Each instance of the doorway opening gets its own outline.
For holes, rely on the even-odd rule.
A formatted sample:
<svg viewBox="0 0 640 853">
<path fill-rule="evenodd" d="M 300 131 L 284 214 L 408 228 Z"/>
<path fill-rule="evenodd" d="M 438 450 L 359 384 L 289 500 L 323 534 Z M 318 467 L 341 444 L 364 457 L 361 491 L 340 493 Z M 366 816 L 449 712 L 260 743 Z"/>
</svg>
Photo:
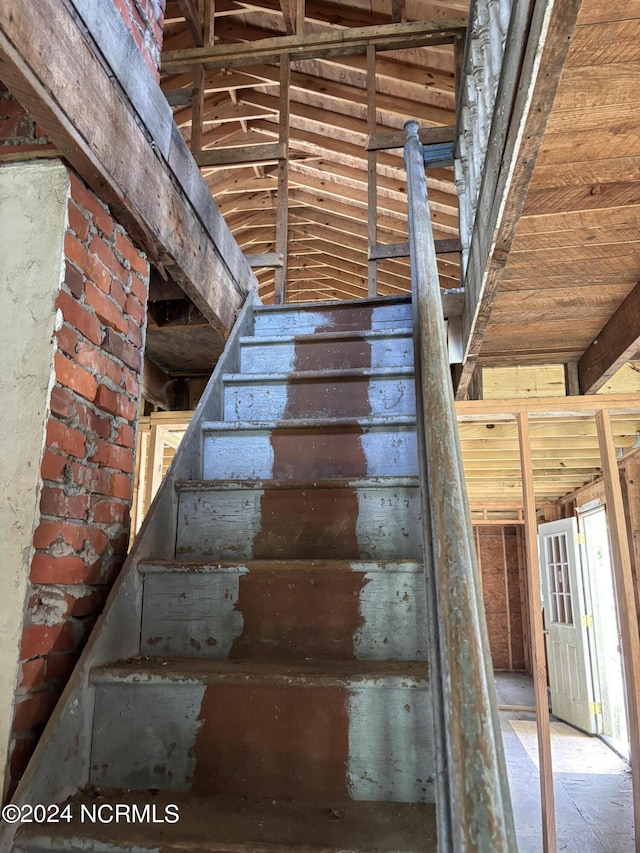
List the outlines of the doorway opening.
<svg viewBox="0 0 640 853">
<path fill-rule="evenodd" d="M 577 517 L 539 525 L 541 576 L 552 712 L 561 719 L 589 733 L 598 735 L 623 758 L 629 760 L 629 738 L 625 705 L 625 692 L 620 632 L 605 506 L 597 499 L 580 508 Z"/>
</svg>

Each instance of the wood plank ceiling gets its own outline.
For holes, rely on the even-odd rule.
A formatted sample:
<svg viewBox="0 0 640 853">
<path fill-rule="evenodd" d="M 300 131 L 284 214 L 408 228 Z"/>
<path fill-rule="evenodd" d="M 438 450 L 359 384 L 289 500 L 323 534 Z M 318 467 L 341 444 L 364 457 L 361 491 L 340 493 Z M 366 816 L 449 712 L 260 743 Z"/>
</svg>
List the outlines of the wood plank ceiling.
<svg viewBox="0 0 640 853">
<path fill-rule="evenodd" d="M 595 344 L 604 360 L 610 353 L 601 332 L 640 280 L 640 47 L 640 1 L 584 0 L 519 223 L 493 306 L 478 360 L 484 365 L 571 362 L 579 364 L 582 393 L 594 393 L 619 366 L 634 356 L 633 345 L 618 364 L 601 362 L 599 371 L 584 371 L 584 354 Z M 624 311 L 640 335 L 638 305 Z"/>
<path fill-rule="evenodd" d="M 366 145 L 368 134 L 401 130 L 406 119 L 417 118 L 424 127 L 452 126 L 455 122 L 455 64 L 453 44 L 377 52 L 375 66 L 375 121 L 368 115 L 367 55 L 337 56 L 291 61 L 288 180 L 288 221 L 286 285 L 286 301 L 357 298 L 368 294 L 368 160 Z M 162 86 L 175 108 L 175 120 L 191 147 L 207 152 L 230 147 L 247 147 L 280 142 L 280 70 L 276 61 L 205 70 L 201 138 L 194 139 L 192 96 L 203 66 L 180 73 L 163 73 Z M 260 162 L 261 149 L 255 149 L 256 161 L 203 169 L 203 174 L 236 239 L 247 254 L 265 254 L 283 250 L 276 237 L 278 162 Z M 354 0 L 338 3 L 307 2 L 297 32 L 324 34 L 355 27 L 382 25 L 393 22 L 465 18 L 469 4 L 463 0 L 435 3 L 428 0 Z M 273 0 L 215 0 L 212 26 L 215 46 L 245 44 L 294 31 L 296 3 Z M 401 148 L 377 152 L 377 243 L 407 242 L 405 175 Z M 436 168 L 427 172 L 436 239 L 458 238 L 457 200 L 452 168 Z M 167 3 L 164 53 L 193 47 L 198 35 L 188 26 L 186 13 L 197 5 L 186 1 Z M 391 258 L 377 262 L 377 291 L 380 296 L 410 291 L 408 258 Z M 460 281 L 459 254 L 453 253 L 438 257 L 442 288 L 458 288 Z M 256 268 L 262 301 L 273 302 L 276 272 L 273 267 Z M 202 155 L 201 162 L 211 162 L 212 155 Z"/>
</svg>

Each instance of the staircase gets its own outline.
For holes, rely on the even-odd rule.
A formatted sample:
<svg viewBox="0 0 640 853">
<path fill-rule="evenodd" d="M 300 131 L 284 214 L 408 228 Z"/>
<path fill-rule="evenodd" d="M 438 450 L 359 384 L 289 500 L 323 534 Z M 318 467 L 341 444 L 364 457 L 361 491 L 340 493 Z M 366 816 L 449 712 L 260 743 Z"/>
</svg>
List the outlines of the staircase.
<svg viewBox="0 0 640 853">
<path fill-rule="evenodd" d="M 114 608 L 137 618 L 139 645 L 128 655 L 125 645 L 96 640 L 85 661 L 85 675 L 61 701 L 71 710 L 74 694 L 94 708 L 86 757 L 80 760 L 68 823 L 23 826 L 14 845 L 20 853 L 47 851 L 239 853 L 337 853 L 341 851 L 435 851 L 433 723 L 427 669 L 425 590 L 417 458 L 411 300 L 395 298 L 335 304 L 270 307 L 251 304 L 228 346 L 131 556 L 131 578 L 123 580 Z M 106 615 L 101 632 L 118 635 L 118 617 Z M 91 822 L 91 815 L 111 816 L 118 802 L 121 820 Z"/>
</svg>

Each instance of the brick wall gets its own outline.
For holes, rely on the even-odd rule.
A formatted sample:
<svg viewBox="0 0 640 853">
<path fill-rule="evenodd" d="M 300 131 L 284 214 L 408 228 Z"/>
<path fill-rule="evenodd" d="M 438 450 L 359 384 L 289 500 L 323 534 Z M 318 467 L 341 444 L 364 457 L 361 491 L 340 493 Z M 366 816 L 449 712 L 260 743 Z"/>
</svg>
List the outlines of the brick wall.
<svg viewBox="0 0 640 853">
<path fill-rule="evenodd" d="M 113 0 L 133 36 L 143 57 L 159 81 L 160 56 L 163 42 L 163 28 L 166 0 Z"/>
<path fill-rule="evenodd" d="M 36 154 L 47 156 L 47 151 L 55 151 L 55 147 L 35 120 L 30 117 L 21 105 L 0 80 L 0 156 L 6 160 L 8 155 L 16 159 Z"/>
<path fill-rule="evenodd" d="M 54 353 L 50 408 L 45 427 L 45 443 L 41 465 L 42 485 L 39 514 L 33 540 L 34 552 L 30 570 L 30 586 L 21 645 L 21 669 L 16 696 L 11 765 L 12 789 L 22 774 L 43 727 L 63 689 L 121 567 L 127 550 L 136 424 L 139 402 L 149 265 L 100 201 L 75 175 L 71 174 L 67 229 L 64 236 L 63 279 L 56 301 L 56 348 Z"/>
</svg>

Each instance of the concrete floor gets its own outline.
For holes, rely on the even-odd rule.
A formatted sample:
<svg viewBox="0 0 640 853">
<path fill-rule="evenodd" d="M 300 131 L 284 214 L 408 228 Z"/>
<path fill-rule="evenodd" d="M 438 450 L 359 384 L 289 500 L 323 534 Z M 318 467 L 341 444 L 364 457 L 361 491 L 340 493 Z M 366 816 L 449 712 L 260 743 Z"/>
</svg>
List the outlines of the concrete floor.
<svg viewBox="0 0 640 853">
<path fill-rule="evenodd" d="M 598 738 L 590 737 L 552 717 L 552 746 L 558 851 L 566 853 L 634 853 L 633 809 L 631 777 L 628 765 Z M 535 715 L 527 712 L 500 711 L 500 715 L 515 819 L 519 853 L 539 853 L 542 849 L 540 800 Z M 499 705 L 534 706 L 532 680 L 528 675 L 517 673 L 495 673 Z"/>
</svg>

